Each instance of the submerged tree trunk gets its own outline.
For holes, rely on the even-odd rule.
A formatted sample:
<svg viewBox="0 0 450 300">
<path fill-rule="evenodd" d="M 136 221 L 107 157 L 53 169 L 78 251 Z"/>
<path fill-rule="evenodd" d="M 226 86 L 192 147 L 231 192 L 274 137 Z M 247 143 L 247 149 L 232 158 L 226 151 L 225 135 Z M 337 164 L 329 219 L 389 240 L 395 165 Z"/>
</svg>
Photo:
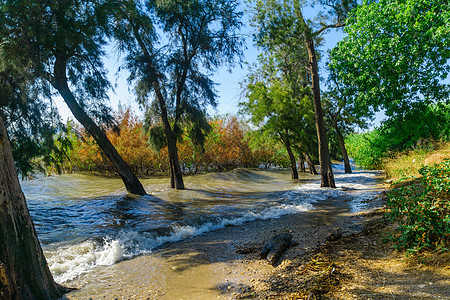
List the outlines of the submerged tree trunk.
<svg viewBox="0 0 450 300">
<path fill-rule="evenodd" d="M 55 283 L 49 269 L 38 240 L 26 203 L 24 195 L 21 189 L 15 167 L 9 142 L 3 122 L 0 116 L 0 299 L 57 299 L 65 293 L 67 289 Z"/>
<path fill-rule="evenodd" d="M 170 184 L 171 188 L 175 188 L 175 174 L 173 164 L 173 162 L 169 154 L 169 170 L 170 180 Z"/>
<path fill-rule="evenodd" d="M 162 120 L 166 137 L 168 144 L 168 154 L 170 163 L 171 177 L 171 187 L 179 190 L 183 190 L 185 189 L 180 165 L 179 160 L 177 148 L 177 141 L 176 136 L 173 131 L 170 124 L 167 111 L 166 104 L 163 97 L 159 83 L 156 79 L 153 83 L 153 85 L 159 105 L 161 111 L 160 115 Z"/>
<path fill-rule="evenodd" d="M 292 179 L 298 179 L 298 173 L 296 165 L 296 160 L 292 150 L 289 138 L 282 138 L 289 156 L 291 167 L 291 175 Z"/>
<path fill-rule="evenodd" d="M 54 68 L 54 76 L 50 82 L 53 86 L 60 94 L 76 119 L 77 119 L 92 136 L 106 156 L 114 166 L 122 179 L 128 192 L 132 194 L 145 195 L 146 192 L 139 180 L 119 154 L 106 135 L 94 122 L 86 113 L 78 103 L 70 90 L 68 86 L 66 74 L 66 63 L 64 59 L 58 60 L 57 58 Z"/>
<path fill-rule="evenodd" d="M 345 173 L 349 174 L 352 173 L 352 172 L 347 151 L 345 146 L 345 142 L 343 136 L 340 131 L 337 125 L 338 124 L 334 124 L 334 127 L 339 140 L 340 146 L 344 161 Z"/>
<path fill-rule="evenodd" d="M 179 161 L 178 153 L 177 148 L 177 142 L 176 137 L 167 137 L 168 141 L 168 153 L 170 158 L 171 164 L 171 187 L 179 190 L 183 190 L 185 188 L 182 176 L 182 173 Z"/>
<path fill-rule="evenodd" d="M 308 153 L 307 152 L 303 152 L 303 154 L 308 164 L 309 168 L 311 174 L 318 175 L 317 170 L 315 168 L 314 163 L 312 159 Z"/>
<path fill-rule="evenodd" d="M 307 172 L 306 171 L 304 158 L 302 154 L 300 154 L 299 161 L 299 171 L 303 173 Z"/>
</svg>

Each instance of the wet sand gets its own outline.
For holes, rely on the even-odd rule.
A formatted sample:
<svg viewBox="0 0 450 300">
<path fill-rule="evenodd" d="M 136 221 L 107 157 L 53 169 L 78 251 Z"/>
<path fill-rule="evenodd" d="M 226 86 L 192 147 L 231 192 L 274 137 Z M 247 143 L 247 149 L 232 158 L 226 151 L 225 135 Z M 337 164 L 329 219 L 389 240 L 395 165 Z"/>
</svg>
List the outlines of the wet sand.
<svg viewBox="0 0 450 300">
<path fill-rule="evenodd" d="M 276 269 L 277 265 L 271 266 L 264 260 L 259 259 L 259 251 L 267 240 L 279 233 L 290 232 L 296 244 L 288 249 L 277 263 L 282 264 L 295 257 L 302 255 L 324 241 L 329 234 L 339 229 L 345 233 L 360 231 L 365 220 L 360 211 L 373 208 L 378 203 L 359 203 L 359 209 L 352 196 L 369 191 L 382 190 L 382 186 L 375 183 L 366 190 L 350 191 L 350 195 L 327 200 L 314 204 L 315 210 L 284 216 L 278 219 L 252 221 L 240 226 L 231 226 L 182 241 L 168 244 L 156 250 L 151 254 L 120 262 L 112 266 L 98 267 L 93 271 L 65 284 L 78 289 L 66 295 L 66 299 L 233 299 L 244 287 L 256 282 L 264 286 L 264 279 Z"/>
</svg>

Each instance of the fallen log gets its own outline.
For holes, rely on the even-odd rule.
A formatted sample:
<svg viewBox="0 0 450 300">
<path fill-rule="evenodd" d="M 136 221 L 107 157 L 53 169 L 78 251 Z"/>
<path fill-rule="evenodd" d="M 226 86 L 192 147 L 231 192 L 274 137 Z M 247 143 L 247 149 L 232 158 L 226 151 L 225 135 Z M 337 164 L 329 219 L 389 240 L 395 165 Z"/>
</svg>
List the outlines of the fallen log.
<svg viewBox="0 0 450 300">
<path fill-rule="evenodd" d="M 285 250 L 290 246 L 292 239 L 292 235 L 288 233 L 285 233 L 274 236 L 264 245 L 260 255 L 262 259 L 267 259 L 271 265 L 275 264 Z"/>
</svg>

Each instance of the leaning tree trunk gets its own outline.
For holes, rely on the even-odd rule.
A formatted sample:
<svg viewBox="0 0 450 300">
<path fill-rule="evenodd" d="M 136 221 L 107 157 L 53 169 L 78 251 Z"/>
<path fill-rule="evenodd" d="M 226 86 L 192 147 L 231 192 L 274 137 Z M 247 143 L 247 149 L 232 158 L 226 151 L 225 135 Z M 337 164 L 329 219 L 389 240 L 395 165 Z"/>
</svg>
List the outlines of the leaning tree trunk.
<svg viewBox="0 0 450 300">
<path fill-rule="evenodd" d="M 315 114 L 315 118 L 318 141 L 319 149 L 319 157 L 321 172 L 321 187 L 331 187 L 336 188 L 335 184 L 328 144 L 323 117 L 320 95 L 320 87 L 318 67 L 314 43 L 313 34 L 310 26 L 306 23 L 300 8 L 299 2 L 294 1 L 294 6 L 296 15 L 302 24 L 303 30 L 305 37 L 305 43 L 308 54 L 313 94 L 313 99 Z"/>
<path fill-rule="evenodd" d="M 314 43 L 311 34 L 307 34 L 307 39 L 306 43 L 309 59 L 311 74 L 315 115 L 316 126 L 319 148 L 319 155 L 321 174 L 321 187 L 329 187 L 336 188 L 335 184 L 328 144 L 323 116 L 322 106 L 321 106 L 319 77 L 316 54 L 315 52 Z"/>
<path fill-rule="evenodd" d="M 55 283 L 51 274 L 39 243 L 26 203 L 24 195 L 21 189 L 15 167 L 9 142 L 3 122 L 0 116 L 0 299 L 57 299 L 65 293 L 67 289 Z"/>
<path fill-rule="evenodd" d="M 139 180 L 131 170 L 127 163 L 123 159 L 109 140 L 106 135 L 85 112 L 78 103 L 70 90 L 68 86 L 66 74 L 66 63 L 64 59 L 61 60 L 57 59 L 54 68 L 54 78 L 52 78 L 51 82 L 53 86 L 60 94 L 76 119 L 77 119 L 92 136 L 106 156 L 114 166 L 122 179 L 128 192 L 132 194 L 143 195 L 147 194 Z"/>
<path fill-rule="evenodd" d="M 345 145 L 344 139 L 336 123 L 334 126 L 340 145 L 341 150 L 344 160 L 345 173 L 349 173 L 348 174 L 352 173 L 348 155 Z"/>
<path fill-rule="evenodd" d="M 291 178 L 294 179 L 298 179 L 298 173 L 296 165 L 296 160 L 292 150 L 291 145 L 289 138 L 282 138 L 289 156 L 291 167 Z"/>
</svg>

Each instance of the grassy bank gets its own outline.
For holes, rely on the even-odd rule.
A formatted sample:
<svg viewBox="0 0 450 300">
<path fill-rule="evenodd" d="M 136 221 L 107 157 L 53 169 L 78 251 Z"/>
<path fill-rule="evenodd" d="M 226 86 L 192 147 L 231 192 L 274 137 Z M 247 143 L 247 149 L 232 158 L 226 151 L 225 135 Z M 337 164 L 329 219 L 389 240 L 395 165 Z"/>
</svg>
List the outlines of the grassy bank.
<svg viewBox="0 0 450 300">
<path fill-rule="evenodd" d="M 391 158 L 384 159 L 383 164 L 387 179 L 389 179 L 395 183 L 422 177 L 419 171 L 425 164 L 430 165 L 439 162 L 444 158 L 450 158 L 450 143 L 441 143 L 432 148 L 436 150 L 430 150 L 430 148 L 426 148 L 414 150 L 404 153 L 398 154 Z"/>
</svg>

